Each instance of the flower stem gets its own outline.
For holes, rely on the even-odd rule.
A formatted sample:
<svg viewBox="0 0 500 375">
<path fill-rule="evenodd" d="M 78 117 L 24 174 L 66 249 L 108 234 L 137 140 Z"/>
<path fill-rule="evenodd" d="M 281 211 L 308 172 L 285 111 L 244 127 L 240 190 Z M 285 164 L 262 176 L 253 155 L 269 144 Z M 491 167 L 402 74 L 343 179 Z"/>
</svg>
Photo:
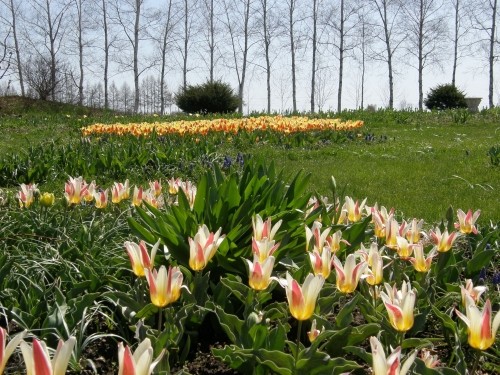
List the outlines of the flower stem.
<svg viewBox="0 0 500 375">
<path fill-rule="evenodd" d="M 471 371 L 471 375 L 477 374 L 476 373 L 482 354 L 480 350 L 477 350 L 476 353 L 475 360 Z"/>
<path fill-rule="evenodd" d="M 295 368 L 297 364 L 299 351 L 301 334 L 302 326 L 302 320 L 300 320 L 298 321 L 297 334 L 296 344 L 295 361 Z"/>
<path fill-rule="evenodd" d="M 161 331 L 162 327 L 162 320 L 163 314 L 163 310 L 161 307 L 159 311 L 158 322 L 158 331 Z"/>
</svg>

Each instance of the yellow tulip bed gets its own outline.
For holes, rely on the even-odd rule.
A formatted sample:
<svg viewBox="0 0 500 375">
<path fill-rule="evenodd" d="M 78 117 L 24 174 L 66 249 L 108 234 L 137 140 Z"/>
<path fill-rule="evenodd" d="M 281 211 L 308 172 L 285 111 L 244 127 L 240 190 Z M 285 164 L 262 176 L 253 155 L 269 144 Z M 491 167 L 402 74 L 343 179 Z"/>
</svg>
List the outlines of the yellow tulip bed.
<svg viewBox="0 0 500 375">
<path fill-rule="evenodd" d="M 359 128 L 364 125 L 363 121 L 343 121 L 331 118 L 313 119 L 306 117 L 261 116 L 259 117 L 253 117 L 233 119 L 228 119 L 222 118 L 210 120 L 203 119 L 191 121 L 184 120 L 169 122 L 139 123 L 122 124 L 118 123 L 112 124 L 106 124 L 98 123 L 82 128 L 82 132 L 83 136 L 110 134 L 120 135 L 131 134 L 137 136 L 146 136 L 156 132 L 157 135 L 176 134 L 199 134 L 204 135 L 211 132 L 237 133 L 241 131 L 248 132 L 268 130 L 283 133 L 294 133 L 316 131 L 347 131 Z"/>
</svg>

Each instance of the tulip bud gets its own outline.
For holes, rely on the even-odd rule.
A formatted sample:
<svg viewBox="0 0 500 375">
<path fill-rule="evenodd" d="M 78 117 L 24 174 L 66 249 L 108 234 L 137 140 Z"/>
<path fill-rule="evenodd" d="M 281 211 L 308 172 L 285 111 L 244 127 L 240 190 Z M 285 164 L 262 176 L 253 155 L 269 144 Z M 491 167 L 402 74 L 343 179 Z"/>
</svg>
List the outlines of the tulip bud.
<svg viewBox="0 0 500 375">
<path fill-rule="evenodd" d="M 40 196 L 40 197 L 39 201 L 41 206 L 45 207 L 49 207 L 53 205 L 55 201 L 55 197 L 53 193 L 45 192 Z"/>
</svg>

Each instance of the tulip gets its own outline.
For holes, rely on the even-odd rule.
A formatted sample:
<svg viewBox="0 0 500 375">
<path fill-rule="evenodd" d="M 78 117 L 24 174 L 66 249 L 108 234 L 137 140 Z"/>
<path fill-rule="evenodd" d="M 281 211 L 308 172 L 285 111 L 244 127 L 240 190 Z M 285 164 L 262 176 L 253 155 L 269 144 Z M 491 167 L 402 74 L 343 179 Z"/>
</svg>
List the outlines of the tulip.
<svg viewBox="0 0 500 375">
<path fill-rule="evenodd" d="M 160 195 L 162 191 L 162 186 L 160 181 L 156 180 L 154 181 L 150 181 L 149 184 L 150 185 L 150 189 L 154 194 L 155 197 L 161 196 Z"/>
<path fill-rule="evenodd" d="M 371 208 L 372 220 L 375 227 L 374 231 L 377 238 L 386 238 L 386 226 L 389 220 L 393 216 L 394 212 L 394 208 L 393 207 L 388 214 L 386 207 L 382 206 L 379 211 L 376 204 L 375 206 Z"/>
<path fill-rule="evenodd" d="M 121 341 L 118 345 L 118 360 L 119 366 L 118 375 L 150 375 L 162 358 L 165 352 L 165 348 L 160 354 L 153 363 L 153 350 L 150 339 L 146 338 L 138 346 L 133 354 L 127 344 L 125 347 Z"/>
<path fill-rule="evenodd" d="M 55 197 L 53 193 L 45 192 L 41 194 L 39 201 L 41 206 L 45 207 L 49 207 L 53 205 L 55 202 Z"/>
<path fill-rule="evenodd" d="M 108 189 L 107 189 L 103 191 L 102 190 L 98 191 L 95 191 L 94 194 L 95 204 L 96 208 L 101 209 L 106 208 L 108 204 Z"/>
<path fill-rule="evenodd" d="M 112 188 L 112 203 L 116 204 L 121 202 L 121 201 L 129 198 L 129 194 L 130 190 L 129 185 L 129 180 L 127 179 L 123 184 L 118 182 L 114 182 L 114 184 Z"/>
<path fill-rule="evenodd" d="M 417 272 L 427 272 L 430 270 L 432 263 L 432 259 L 437 255 L 437 251 L 435 247 L 430 251 L 426 258 L 424 252 L 422 244 L 416 244 L 413 248 L 415 257 L 410 257 L 409 260 L 413 265 Z"/>
<path fill-rule="evenodd" d="M 350 245 L 351 244 L 347 241 L 342 239 L 342 234 L 341 230 L 337 230 L 333 235 L 327 237 L 326 240 L 326 244 L 330 249 L 331 252 L 335 254 L 336 253 L 340 250 L 340 242 L 342 242 L 348 245 Z"/>
<path fill-rule="evenodd" d="M 368 265 L 366 269 L 366 280 L 368 284 L 373 286 L 382 283 L 383 279 L 383 264 L 382 249 L 380 252 L 376 243 L 372 243 L 368 252 L 366 250 L 363 244 L 361 244 L 361 248 L 358 252 L 363 258 Z"/>
<path fill-rule="evenodd" d="M 38 190 L 36 184 L 21 184 L 20 186 L 21 190 L 19 191 L 17 195 L 19 202 L 20 207 L 23 208 L 27 208 L 31 206 L 35 200 L 35 193 L 39 191 Z"/>
<path fill-rule="evenodd" d="M 87 185 L 87 188 L 84 195 L 82 196 L 83 200 L 87 202 L 91 202 L 95 197 L 96 189 L 96 185 L 95 181 L 92 181 L 91 183 Z"/>
<path fill-rule="evenodd" d="M 488 299 L 485 304 L 482 312 L 479 310 L 474 301 L 470 296 L 466 295 L 466 315 L 455 309 L 455 311 L 459 318 L 462 319 L 468 328 L 468 343 L 472 348 L 480 350 L 485 350 L 493 345 L 497 331 L 500 325 L 500 311 L 496 313 L 495 317 L 492 325 L 492 308 L 490 300 Z"/>
<path fill-rule="evenodd" d="M 190 253 L 189 266 L 194 271 L 199 271 L 205 268 L 208 263 L 215 254 L 218 248 L 226 236 L 221 234 L 222 227 L 215 233 L 209 231 L 208 227 L 204 224 L 199 227 L 198 231 L 194 237 L 194 239 L 189 238 L 188 240 L 190 247 Z"/>
<path fill-rule="evenodd" d="M 281 243 L 276 244 L 274 240 L 271 240 L 267 237 L 259 241 L 252 237 L 252 252 L 259 257 L 259 262 L 263 262 L 277 250 Z"/>
<path fill-rule="evenodd" d="M 318 249 L 321 253 L 331 228 L 326 228 L 322 233 L 321 230 L 322 224 L 318 221 L 314 221 L 312 228 L 305 227 L 306 233 L 306 251 L 308 251 L 311 245 Z"/>
<path fill-rule="evenodd" d="M 415 244 L 409 243 L 407 239 L 398 235 L 396 236 L 397 246 L 396 250 L 401 259 L 405 260 L 409 259 L 412 254 L 414 245 Z"/>
<path fill-rule="evenodd" d="M 366 198 L 365 198 L 360 205 L 358 201 L 354 202 L 354 200 L 350 197 L 346 196 L 344 205 L 342 209 L 346 211 L 347 213 L 347 217 L 348 221 L 352 223 L 357 222 L 361 220 L 361 215 L 367 200 Z"/>
<path fill-rule="evenodd" d="M 331 252 L 329 248 L 325 247 L 321 253 L 315 248 L 313 252 L 309 252 L 310 261 L 314 275 L 320 275 L 327 279 L 331 272 Z"/>
<path fill-rule="evenodd" d="M 398 245 L 397 241 L 397 237 L 399 233 L 399 229 L 397 221 L 391 216 L 387 219 L 387 224 L 385 230 L 385 235 L 386 241 L 385 243 L 386 247 L 393 249 L 397 249 Z"/>
<path fill-rule="evenodd" d="M 151 270 L 154 266 L 154 259 L 158 248 L 160 243 L 160 239 L 159 239 L 152 248 L 150 257 L 147 251 L 146 245 L 144 241 L 142 241 L 138 244 L 128 241 L 125 242 L 124 245 L 131 262 L 132 269 L 135 275 L 139 277 L 145 276 L 145 269 Z"/>
<path fill-rule="evenodd" d="M 157 273 L 156 269 L 151 270 L 146 267 L 144 270 L 150 291 L 151 302 L 158 307 L 164 307 L 177 301 L 180 297 L 181 288 L 182 288 L 183 275 L 179 268 L 180 267 L 169 267 L 168 272 L 165 266 L 162 265 Z"/>
<path fill-rule="evenodd" d="M 197 189 L 195 185 L 191 182 L 190 181 L 186 181 L 181 184 L 181 187 L 189 203 L 191 209 L 193 209 L 194 204 L 196 196 Z"/>
<path fill-rule="evenodd" d="M 148 189 L 143 192 L 142 197 L 142 201 L 143 201 L 152 206 L 156 208 L 161 207 L 165 204 L 164 203 L 163 196 L 161 195 L 157 197 L 155 197 L 154 192 L 150 189 Z"/>
<path fill-rule="evenodd" d="M 286 293 L 291 315 L 295 318 L 300 321 L 309 319 L 313 315 L 317 299 L 325 280 L 322 276 L 315 276 L 312 274 L 308 274 L 301 288 L 297 281 L 293 279 L 287 271 L 286 279 L 287 280 L 286 289 Z"/>
<path fill-rule="evenodd" d="M 420 241 L 422 228 L 424 223 L 423 219 L 419 221 L 418 222 L 416 218 L 414 218 L 411 223 L 406 225 L 405 232 L 406 239 L 411 243 L 416 243 Z"/>
<path fill-rule="evenodd" d="M 269 238 L 269 240 L 273 240 L 275 235 L 282 224 L 282 220 L 279 220 L 273 227 L 270 216 L 266 221 L 263 221 L 260 215 L 256 213 L 256 215 L 252 217 L 253 237 L 257 240 L 262 240 L 265 238 Z"/>
<path fill-rule="evenodd" d="M 389 284 L 385 284 L 386 293 L 381 291 L 381 296 L 388 313 L 391 325 L 399 332 L 406 332 L 413 326 L 414 320 L 414 307 L 416 299 L 416 295 L 414 290 L 410 289 L 410 284 L 403 281 L 401 290 L 397 290 L 395 285 L 391 288 Z"/>
<path fill-rule="evenodd" d="M 32 346 L 23 341 L 20 344 L 21 349 L 26 368 L 27 375 L 64 375 L 66 371 L 76 341 L 76 337 L 71 337 L 65 342 L 61 339 L 51 362 L 49 352 L 45 343 L 38 340 L 34 338 Z"/>
<path fill-rule="evenodd" d="M 427 368 L 432 368 L 430 369 L 437 367 L 440 363 L 440 362 L 437 355 L 432 355 L 430 351 L 426 349 L 422 349 L 420 357 L 421 359 L 424 363 Z"/>
<path fill-rule="evenodd" d="M 476 210 L 473 214 L 471 209 L 469 209 L 466 215 L 461 209 L 457 209 L 457 215 L 460 223 L 455 223 L 455 227 L 459 229 L 461 233 L 466 234 L 471 234 L 469 233 L 477 234 L 478 232 L 475 223 L 481 212 L 480 210 Z"/>
<path fill-rule="evenodd" d="M 83 198 L 87 194 L 88 186 L 81 176 L 76 178 L 70 177 L 68 181 L 65 184 L 65 191 L 64 195 L 69 205 L 75 204 L 79 204 Z"/>
<path fill-rule="evenodd" d="M 7 334 L 6 330 L 2 327 L 0 327 L 0 375 L 3 374 L 8 360 L 16 348 L 27 334 L 26 330 L 18 334 L 11 338 L 8 344 L 6 345 L 7 338 Z"/>
<path fill-rule="evenodd" d="M 314 319 L 312 323 L 310 331 L 307 332 L 307 333 L 309 340 L 311 343 L 316 340 L 320 333 L 324 331 L 324 326 L 321 331 L 315 327 L 317 326 L 316 319 Z"/>
<path fill-rule="evenodd" d="M 141 187 L 134 186 L 134 188 L 132 200 L 132 204 L 137 207 L 142 205 L 143 197 L 143 188 Z"/>
<path fill-rule="evenodd" d="M 446 252 L 450 250 L 455 240 L 460 236 L 460 232 L 453 232 L 450 236 L 446 228 L 442 234 L 440 228 L 436 228 L 435 232 L 431 230 L 429 232 L 430 237 L 432 242 L 437 246 L 437 252 Z"/>
<path fill-rule="evenodd" d="M 471 279 L 467 279 L 465 285 L 465 287 L 461 285 L 461 292 L 462 302 L 465 307 L 466 307 L 466 296 L 469 296 L 476 305 L 482 293 L 483 293 L 487 290 L 487 286 L 475 286 L 474 288 L 473 282 Z"/>
<path fill-rule="evenodd" d="M 415 352 L 407 358 L 400 368 L 401 360 L 401 347 L 397 347 L 387 358 L 381 343 L 376 337 L 372 336 L 370 339 L 370 343 L 372 355 L 373 365 L 372 364 L 373 375 L 406 375 L 414 361 L 417 353 Z"/>
<path fill-rule="evenodd" d="M 177 194 L 182 182 L 180 179 L 178 179 L 170 178 L 172 179 L 168 180 L 168 193 L 171 195 L 175 195 Z"/>
<path fill-rule="evenodd" d="M 338 258 L 334 254 L 333 262 L 336 272 L 336 284 L 339 291 L 343 293 L 352 293 L 357 287 L 359 280 L 365 269 L 368 265 L 366 262 L 362 261 L 360 263 L 356 264 L 355 254 L 349 254 L 346 259 L 345 266 L 343 266 Z"/>
<path fill-rule="evenodd" d="M 248 265 L 249 271 L 249 286 L 253 289 L 258 291 L 266 289 L 274 278 L 271 277 L 272 272 L 274 265 L 275 259 L 272 255 L 268 257 L 261 263 L 258 257 L 258 255 L 254 255 L 253 263 L 247 259 L 245 259 Z"/>
</svg>

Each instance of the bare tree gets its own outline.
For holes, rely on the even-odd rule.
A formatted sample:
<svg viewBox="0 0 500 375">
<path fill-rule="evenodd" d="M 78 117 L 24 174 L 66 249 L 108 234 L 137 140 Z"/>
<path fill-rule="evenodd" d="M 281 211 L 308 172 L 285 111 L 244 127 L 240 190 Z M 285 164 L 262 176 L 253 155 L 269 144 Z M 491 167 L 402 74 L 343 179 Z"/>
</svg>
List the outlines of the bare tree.
<svg viewBox="0 0 500 375">
<path fill-rule="evenodd" d="M 287 0 L 285 1 L 287 9 L 288 17 L 287 31 L 289 39 L 290 56 L 291 60 L 292 96 L 292 111 L 297 113 L 297 88 L 296 65 L 296 52 L 298 45 L 296 38 L 296 31 L 297 23 L 301 19 L 296 17 L 297 4 L 297 0 Z"/>
<path fill-rule="evenodd" d="M 55 99 L 57 86 L 58 62 L 58 57 L 67 27 L 65 16 L 69 7 L 69 3 L 62 0 L 57 1 L 47 0 L 29 0 L 32 10 L 31 17 L 25 17 L 25 37 L 29 44 L 39 57 L 31 60 L 38 63 L 42 61 L 47 61 L 46 56 L 47 51 L 49 55 L 50 78 L 52 83 L 46 86 L 52 88 L 51 98 Z"/>
<path fill-rule="evenodd" d="M 452 81 L 452 85 L 456 85 L 456 76 L 457 68 L 461 54 L 461 43 L 464 38 L 470 30 L 470 26 L 468 22 L 466 17 L 467 13 L 467 9 L 464 5 L 462 0 L 450 0 L 452 8 L 453 14 L 454 23 L 453 42 L 453 58 Z"/>
<path fill-rule="evenodd" d="M 498 0 L 481 0 L 474 3 L 474 7 L 469 9 L 469 13 L 471 17 L 472 27 L 475 30 L 477 37 L 475 44 L 479 53 L 486 55 L 489 79 L 488 94 L 488 104 L 491 109 L 494 105 L 494 65 L 496 57 L 496 46 L 499 42 L 497 38 L 497 28 L 496 24 L 499 12 L 498 5 Z"/>
<path fill-rule="evenodd" d="M 167 66 L 167 54 L 173 41 L 174 33 L 174 29 L 176 25 L 180 20 L 180 17 L 175 17 L 174 14 L 179 13 L 173 0 L 165 0 L 165 7 L 164 11 L 160 12 L 159 23 L 161 26 L 157 36 L 153 36 L 153 40 L 155 40 L 160 54 L 160 81 L 159 85 L 160 99 L 160 113 L 165 114 L 165 106 L 167 98 L 165 95 L 166 89 L 166 85 L 165 81 Z"/>
<path fill-rule="evenodd" d="M 200 8 L 204 21 L 201 25 L 200 33 L 203 37 L 204 48 L 200 48 L 200 57 L 208 68 L 209 72 L 209 81 L 213 82 L 215 78 L 215 72 L 218 62 L 222 56 L 221 55 L 219 47 L 220 39 L 220 28 L 217 22 L 221 15 L 220 10 L 221 5 L 219 1 L 209 0 L 202 0 Z M 208 62 L 206 56 L 206 55 L 208 55 Z"/>
<path fill-rule="evenodd" d="M 361 4 L 358 2 L 347 2 L 344 0 L 340 0 L 338 8 L 336 7 L 331 7 L 326 22 L 334 31 L 334 38 L 331 43 L 336 51 L 339 63 L 338 70 L 337 112 L 342 111 L 342 93 L 343 87 L 344 65 L 348 53 L 352 52 L 356 45 L 354 37 L 357 24 L 357 18 Z"/>
<path fill-rule="evenodd" d="M 55 89 L 59 84 L 61 80 L 59 66 L 57 61 L 55 65 L 55 72 L 52 64 L 50 56 L 46 57 L 38 55 L 28 59 L 23 68 L 25 75 L 26 82 L 31 89 L 35 92 L 39 99 L 46 100 L 54 96 Z"/>
<path fill-rule="evenodd" d="M 127 48 L 125 45 L 132 49 L 132 63 L 128 56 L 121 51 L 117 56 L 117 62 L 123 67 L 128 70 L 129 69 L 133 71 L 134 85 L 134 100 L 133 111 L 138 113 L 140 101 L 140 75 L 154 64 L 142 53 L 140 62 L 139 58 L 140 44 L 144 37 L 149 26 L 149 16 L 143 6 L 146 0 L 114 0 L 113 7 L 114 19 L 121 29 L 125 38 L 123 48 Z"/>
<path fill-rule="evenodd" d="M 373 54 L 373 58 L 387 64 L 388 74 L 389 96 L 388 107 L 393 110 L 394 106 L 394 55 L 405 39 L 405 35 L 402 28 L 404 24 L 401 18 L 401 4 L 400 0 L 368 0 L 378 18 L 379 22 L 374 24 L 376 31 L 373 35 L 382 43 L 383 47 L 381 50 L 374 49 Z"/>
<path fill-rule="evenodd" d="M 9 34 L 10 36 L 10 30 L 8 30 L 3 41 L 1 39 L 0 42 L 0 81 L 9 72 L 12 56 L 12 51 L 9 51 L 8 44 Z"/>
<path fill-rule="evenodd" d="M 251 37 L 250 14 L 252 0 L 223 0 L 225 19 L 225 26 L 228 32 L 229 36 L 233 63 L 232 67 L 236 72 L 238 83 L 238 95 L 240 102 L 238 112 L 243 114 L 243 100 L 248 61 L 248 56 L 251 46 L 250 35 Z"/>
<path fill-rule="evenodd" d="M 19 40 L 18 33 L 18 28 L 17 24 L 18 16 L 21 11 L 21 2 L 17 2 L 17 3 L 13 0 L 0 0 L 0 4 L 3 4 L 6 8 L 7 11 L 0 16 L 0 18 L 5 24 L 9 25 L 12 31 L 12 36 L 14 44 L 15 60 L 14 59 L 16 73 L 18 77 L 22 96 L 25 97 L 25 91 L 23 75 Z"/>
<path fill-rule="evenodd" d="M 312 21 L 313 25 L 312 36 L 312 60 L 311 65 L 312 69 L 311 80 L 311 86 L 310 109 L 311 113 L 314 113 L 315 109 L 316 85 L 316 74 L 317 70 L 316 59 L 318 40 L 318 22 L 319 12 L 318 10 L 319 0 L 313 0 L 312 7 Z"/>
<path fill-rule="evenodd" d="M 259 5 L 258 12 L 260 16 L 258 20 L 258 28 L 260 36 L 260 41 L 263 47 L 264 53 L 265 64 L 263 68 L 266 73 L 267 104 L 267 113 L 271 113 L 271 81 L 272 65 L 277 55 L 272 50 L 271 46 L 272 42 L 277 36 L 280 26 L 278 22 L 279 18 L 275 15 L 276 3 L 271 0 L 259 0 Z"/>
<path fill-rule="evenodd" d="M 368 50 L 372 43 L 373 39 L 373 34 L 370 19 L 369 10 L 366 6 L 359 10 L 359 22 L 357 26 L 358 30 L 356 33 L 356 44 L 355 42 L 357 53 L 353 56 L 358 62 L 360 67 L 359 90 L 359 100 L 356 100 L 357 107 L 362 109 L 364 108 L 365 90 L 365 83 L 366 67 L 368 56 Z"/>
<path fill-rule="evenodd" d="M 182 60 L 182 87 L 184 91 L 187 86 L 187 74 L 191 69 L 188 65 L 188 60 L 190 49 L 195 32 L 196 20 L 194 14 L 197 9 L 197 0 L 183 0 L 182 18 L 183 20 L 183 31 L 182 35 L 179 39 L 180 44 L 178 47 Z"/>
<path fill-rule="evenodd" d="M 416 58 L 416 63 L 409 64 L 418 70 L 418 86 L 419 110 L 423 110 L 423 74 L 426 67 L 440 63 L 446 43 L 446 35 L 447 29 L 445 16 L 442 10 L 443 5 L 442 0 L 400 0 L 407 21 L 408 35 L 406 49 L 408 54 Z"/>
</svg>

